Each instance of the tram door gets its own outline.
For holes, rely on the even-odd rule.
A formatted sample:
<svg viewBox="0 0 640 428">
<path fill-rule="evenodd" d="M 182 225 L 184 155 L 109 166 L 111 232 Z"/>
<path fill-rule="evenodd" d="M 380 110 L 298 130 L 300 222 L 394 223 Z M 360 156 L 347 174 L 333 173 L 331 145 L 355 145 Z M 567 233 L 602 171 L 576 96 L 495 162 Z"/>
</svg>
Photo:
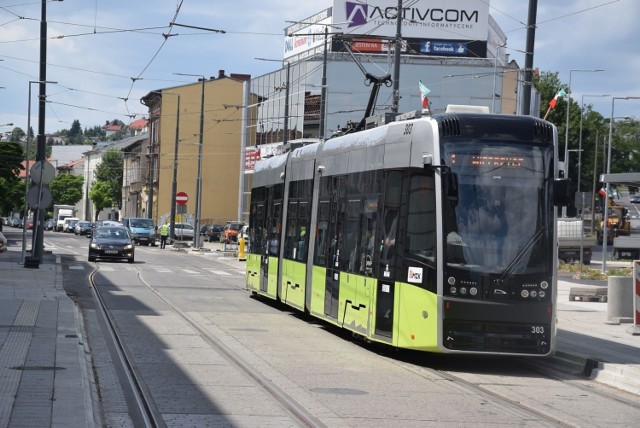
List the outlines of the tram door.
<svg viewBox="0 0 640 428">
<path fill-rule="evenodd" d="M 384 202 L 382 206 L 382 214 L 379 231 L 380 245 L 379 265 L 377 271 L 378 280 L 376 297 L 375 334 L 392 338 L 394 311 L 394 295 L 396 272 L 396 237 L 399 236 L 400 210 L 402 179 L 402 171 L 391 171 L 386 173 L 384 196 Z"/>
<path fill-rule="evenodd" d="M 267 246 L 267 235 L 268 225 L 266 222 L 266 211 L 264 203 L 260 203 L 256 207 L 253 227 L 252 236 L 256 251 L 260 254 L 260 264 L 259 289 L 262 291 L 267 291 L 266 287 L 267 283 L 266 278 L 268 274 L 268 267 L 267 263 L 268 259 L 266 250 Z"/>
<path fill-rule="evenodd" d="M 279 254 L 280 226 L 282 207 L 282 202 L 276 202 L 272 203 L 271 194 L 269 200 L 269 205 L 266 211 L 266 217 L 265 221 L 266 229 L 266 242 L 265 247 L 262 253 L 261 274 L 260 291 L 268 291 L 269 277 L 269 271 L 270 259 L 278 260 Z M 272 272 L 272 276 L 277 276 L 277 261 L 276 263 L 276 272 Z M 271 281 L 277 281 L 275 278 Z"/>
<path fill-rule="evenodd" d="M 325 314 L 333 318 L 337 319 L 338 315 L 339 299 L 339 280 L 341 268 L 340 263 L 340 250 L 342 246 L 344 212 L 345 200 L 344 196 L 346 187 L 346 181 L 344 176 L 332 177 L 331 188 L 331 198 L 329 202 L 329 216 L 326 245 L 328 246 L 326 253 L 327 257 L 326 261 L 327 265 L 326 274 L 325 297 Z"/>
</svg>

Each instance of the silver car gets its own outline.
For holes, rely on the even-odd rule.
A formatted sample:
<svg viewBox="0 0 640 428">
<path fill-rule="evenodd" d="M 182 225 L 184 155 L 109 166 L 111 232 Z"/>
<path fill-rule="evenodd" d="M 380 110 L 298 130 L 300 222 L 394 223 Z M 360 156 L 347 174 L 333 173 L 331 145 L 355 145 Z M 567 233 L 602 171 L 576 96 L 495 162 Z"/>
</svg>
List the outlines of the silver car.
<svg viewBox="0 0 640 428">
<path fill-rule="evenodd" d="M 176 240 L 193 240 L 195 235 L 194 227 L 190 224 L 186 223 L 175 223 L 175 236 Z M 170 228 L 169 230 L 169 238 L 173 235 Z"/>
</svg>

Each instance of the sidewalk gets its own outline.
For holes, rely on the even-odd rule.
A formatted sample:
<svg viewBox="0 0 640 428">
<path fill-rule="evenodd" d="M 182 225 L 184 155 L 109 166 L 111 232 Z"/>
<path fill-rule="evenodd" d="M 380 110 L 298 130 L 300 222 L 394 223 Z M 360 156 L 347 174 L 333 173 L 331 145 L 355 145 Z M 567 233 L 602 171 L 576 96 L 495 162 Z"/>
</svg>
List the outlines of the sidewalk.
<svg viewBox="0 0 640 428">
<path fill-rule="evenodd" d="M 569 297 L 572 288 L 585 289 L 607 287 L 607 281 L 585 283 L 570 279 L 565 280 L 561 279 L 558 283 L 558 302 L 557 307 L 558 329 L 556 359 L 558 364 L 567 363 L 574 365 L 574 371 L 582 371 L 596 381 L 640 395 L 640 335 L 634 335 L 633 323 L 610 324 L 607 318 L 607 302 L 591 301 L 571 301 Z"/>
<path fill-rule="evenodd" d="M 82 318 L 75 304 L 64 292 L 60 256 L 45 254 L 39 268 L 34 269 L 24 268 L 21 262 L 20 246 L 10 240 L 8 251 L 0 255 L 0 427 L 27 427 L 40 426 L 63 427 L 91 427 L 96 425 L 93 418 L 89 364 L 85 356 L 90 354 L 83 338 Z"/>
</svg>

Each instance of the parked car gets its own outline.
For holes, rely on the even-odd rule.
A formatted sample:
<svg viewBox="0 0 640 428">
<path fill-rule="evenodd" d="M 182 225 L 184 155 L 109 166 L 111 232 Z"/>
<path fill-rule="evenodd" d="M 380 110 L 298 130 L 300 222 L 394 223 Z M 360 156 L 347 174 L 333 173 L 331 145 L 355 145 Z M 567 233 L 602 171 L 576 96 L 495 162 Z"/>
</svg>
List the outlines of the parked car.
<svg viewBox="0 0 640 428">
<path fill-rule="evenodd" d="M 135 255 L 135 247 L 128 229 L 122 226 L 101 226 L 96 229 L 91 239 L 89 246 L 88 261 L 93 263 L 98 259 L 125 259 L 130 263 L 134 263 Z"/>
<path fill-rule="evenodd" d="M 176 240 L 193 240 L 195 233 L 194 227 L 190 224 L 184 223 L 175 223 L 175 234 Z M 173 236 L 171 229 L 169 229 L 169 237 Z"/>
<path fill-rule="evenodd" d="M 631 203 L 637 204 L 640 203 L 640 195 L 634 195 L 631 199 Z"/>
<path fill-rule="evenodd" d="M 27 219 L 26 222 L 26 229 L 29 230 L 33 230 L 34 226 L 34 223 L 32 219 Z"/>
<path fill-rule="evenodd" d="M 237 242 L 238 235 L 245 223 L 239 222 L 228 222 L 225 226 L 219 241 L 228 243 L 233 242 Z"/>
<path fill-rule="evenodd" d="M 63 227 L 62 231 L 65 233 L 73 233 L 74 231 L 75 226 L 80 220 L 80 219 L 73 217 L 69 217 L 64 219 Z"/>
<path fill-rule="evenodd" d="M 77 235 L 85 235 L 90 234 L 92 229 L 93 225 L 91 222 L 87 221 L 78 221 L 75 226 L 74 230 L 74 234 Z"/>
<path fill-rule="evenodd" d="M 47 219 L 44 226 L 45 230 L 50 231 L 54 229 L 55 224 L 53 220 L 54 219 Z"/>
<path fill-rule="evenodd" d="M 208 232 L 208 242 L 218 242 L 220 241 L 220 237 L 224 228 L 224 226 L 220 225 L 211 225 Z"/>
</svg>

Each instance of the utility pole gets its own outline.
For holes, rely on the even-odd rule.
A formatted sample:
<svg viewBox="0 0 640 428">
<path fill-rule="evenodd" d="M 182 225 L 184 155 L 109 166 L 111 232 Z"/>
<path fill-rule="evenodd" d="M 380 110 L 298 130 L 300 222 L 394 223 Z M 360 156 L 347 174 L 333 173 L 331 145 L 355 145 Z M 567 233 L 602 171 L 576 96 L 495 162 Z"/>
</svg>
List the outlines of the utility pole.
<svg viewBox="0 0 640 428">
<path fill-rule="evenodd" d="M 48 0 L 42 0 L 41 9 L 40 36 L 40 57 L 39 80 L 39 106 L 38 129 L 36 152 L 36 162 L 45 162 L 46 158 L 45 124 L 46 102 L 46 90 L 47 36 L 46 4 Z M 44 208 L 38 205 L 34 217 L 34 226 L 33 233 L 35 233 L 34 245 L 32 251 L 34 262 L 38 267 L 42 260 L 43 252 L 44 248 L 43 244 L 44 234 Z"/>
<path fill-rule="evenodd" d="M 399 91 L 400 67 L 402 38 L 401 30 L 402 22 L 402 12 L 403 4 L 402 0 L 398 0 L 397 9 L 396 37 L 395 42 L 393 87 L 393 103 L 391 109 L 392 112 L 396 114 L 399 112 L 399 102 L 400 98 Z"/>
<path fill-rule="evenodd" d="M 535 33 L 537 10 L 537 0 L 529 0 L 529 4 L 527 30 L 525 60 L 525 74 L 522 103 L 522 115 L 530 115 L 533 70 L 533 58 L 535 37 Z"/>
</svg>

